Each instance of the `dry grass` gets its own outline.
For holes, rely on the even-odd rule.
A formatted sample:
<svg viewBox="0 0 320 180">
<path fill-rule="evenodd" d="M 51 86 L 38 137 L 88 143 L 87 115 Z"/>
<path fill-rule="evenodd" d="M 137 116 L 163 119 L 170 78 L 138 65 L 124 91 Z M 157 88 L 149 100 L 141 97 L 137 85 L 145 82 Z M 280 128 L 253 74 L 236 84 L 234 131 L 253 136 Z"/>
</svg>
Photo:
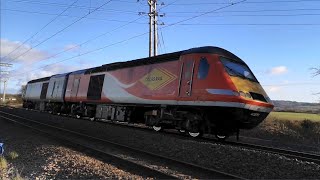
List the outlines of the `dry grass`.
<svg viewBox="0 0 320 180">
<path fill-rule="evenodd" d="M 24 180 L 23 179 L 20 174 L 18 170 L 13 167 L 8 163 L 10 163 L 10 160 L 14 160 L 14 159 L 18 158 L 19 154 L 13 151 L 9 153 L 7 158 L 9 161 L 7 161 L 5 157 L 1 156 L 0 159 L 0 178 L 1 180 L 4 179 L 20 180 Z"/>
<path fill-rule="evenodd" d="M 263 122 L 257 127 L 249 131 L 245 131 L 245 135 L 249 136 L 256 137 L 273 140 L 277 140 L 285 142 L 294 143 L 310 144 L 319 145 L 320 143 L 320 123 L 319 115 L 314 114 L 298 113 L 273 112 L 268 116 L 264 122 Z"/>
</svg>

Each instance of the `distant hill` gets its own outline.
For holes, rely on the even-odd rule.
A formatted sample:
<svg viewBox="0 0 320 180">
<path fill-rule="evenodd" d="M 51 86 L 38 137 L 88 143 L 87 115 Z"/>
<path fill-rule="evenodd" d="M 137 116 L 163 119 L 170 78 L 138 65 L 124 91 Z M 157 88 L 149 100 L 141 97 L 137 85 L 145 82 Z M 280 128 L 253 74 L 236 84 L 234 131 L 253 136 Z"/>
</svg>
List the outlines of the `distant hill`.
<svg viewBox="0 0 320 180">
<path fill-rule="evenodd" d="M 275 106 L 274 111 L 279 111 L 296 112 L 314 113 L 319 113 L 320 115 L 320 103 L 313 103 L 301 102 L 291 101 L 277 100 L 273 100 L 273 102 Z"/>
</svg>

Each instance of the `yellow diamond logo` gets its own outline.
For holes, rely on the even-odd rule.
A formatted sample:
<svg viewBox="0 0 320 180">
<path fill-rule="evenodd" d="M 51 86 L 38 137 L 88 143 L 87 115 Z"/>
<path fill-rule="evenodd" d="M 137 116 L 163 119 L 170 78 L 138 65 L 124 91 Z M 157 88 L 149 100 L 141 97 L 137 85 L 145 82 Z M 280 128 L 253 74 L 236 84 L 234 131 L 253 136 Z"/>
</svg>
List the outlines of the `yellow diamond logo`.
<svg viewBox="0 0 320 180">
<path fill-rule="evenodd" d="M 173 74 L 165 69 L 161 68 L 153 69 L 152 71 L 141 78 L 140 81 L 142 83 L 146 86 L 151 90 L 158 90 L 164 87 L 173 81 L 177 78 L 176 75 Z"/>
</svg>

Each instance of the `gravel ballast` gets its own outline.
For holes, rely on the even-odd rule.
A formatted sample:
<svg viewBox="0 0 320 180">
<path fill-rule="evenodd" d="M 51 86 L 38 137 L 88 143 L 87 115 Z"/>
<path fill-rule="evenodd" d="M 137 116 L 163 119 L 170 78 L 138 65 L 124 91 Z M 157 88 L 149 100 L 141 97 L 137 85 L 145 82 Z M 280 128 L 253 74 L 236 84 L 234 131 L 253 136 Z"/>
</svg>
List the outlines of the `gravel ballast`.
<svg viewBox="0 0 320 180">
<path fill-rule="evenodd" d="M 40 134 L 5 121 L 4 119 L 0 119 L 0 138 L 5 144 L 5 157 L 8 162 L 8 169 L 11 169 L 8 179 L 11 179 L 17 170 L 21 177 L 28 179 L 104 179 L 108 178 L 115 179 L 142 179 L 143 177 L 123 170 L 118 168 L 117 165 L 109 164 L 85 155 L 85 154 L 73 150 L 60 145 L 59 143 L 51 139 L 44 137 Z M 9 156 L 10 152 L 16 152 L 19 156 L 11 160 Z"/>
<path fill-rule="evenodd" d="M 139 129 L 128 128 L 100 122 L 91 122 L 87 120 L 82 120 L 65 117 L 61 117 L 42 113 L 17 109 L 10 110 L 4 109 L 5 111 L 19 115 L 24 114 L 24 117 L 42 121 L 48 123 L 71 129 L 109 140 L 119 143 L 124 144 L 151 152 L 200 165 L 205 167 L 214 168 L 222 171 L 228 173 L 251 179 L 270 178 L 275 179 L 282 178 L 297 179 L 303 178 L 316 179 L 320 177 L 320 166 L 314 163 L 299 161 L 295 159 L 290 159 L 279 155 L 253 150 L 227 145 L 212 143 L 197 142 L 192 140 L 177 138 L 164 133 L 158 133 L 143 131 Z"/>
</svg>

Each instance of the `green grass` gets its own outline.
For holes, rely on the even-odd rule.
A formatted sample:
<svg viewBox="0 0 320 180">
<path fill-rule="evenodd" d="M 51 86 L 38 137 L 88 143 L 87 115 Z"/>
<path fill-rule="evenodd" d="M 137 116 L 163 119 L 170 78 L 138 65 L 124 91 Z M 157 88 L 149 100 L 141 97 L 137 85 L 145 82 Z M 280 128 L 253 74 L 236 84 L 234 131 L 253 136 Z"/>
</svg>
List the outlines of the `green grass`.
<svg viewBox="0 0 320 180">
<path fill-rule="evenodd" d="M 318 114 L 301 113 L 285 112 L 271 112 L 268 117 L 268 119 L 286 120 L 294 121 L 298 121 L 307 120 L 305 119 L 316 122 L 320 122 L 320 115 Z"/>
</svg>

